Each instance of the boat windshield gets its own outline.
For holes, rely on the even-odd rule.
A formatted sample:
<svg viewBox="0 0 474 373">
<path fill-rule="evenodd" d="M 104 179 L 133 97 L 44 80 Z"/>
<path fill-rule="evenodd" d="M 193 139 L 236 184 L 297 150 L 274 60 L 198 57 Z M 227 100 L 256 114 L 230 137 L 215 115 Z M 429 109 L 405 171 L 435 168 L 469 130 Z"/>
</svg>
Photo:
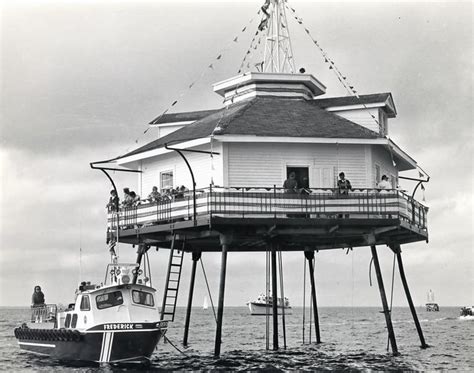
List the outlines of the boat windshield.
<svg viewBox="0 0 474 373">
<path fill-rule="evenodd" d="M 154 307 L 154 299 L 152 294 L 150 293 L 136 290 L 132 290 L 132 299 L 134 303 L 142 305 Z"/>
<path fill-rule="evenodd" d="M 113 292 L 107 293 L 96 296 L 96 300 L 97 308 L 100 309 L 104 309 L 116 306 L 123 304 L 123 296 L 121 292 L 119 291 L 115 291 Z"/>
</svg>

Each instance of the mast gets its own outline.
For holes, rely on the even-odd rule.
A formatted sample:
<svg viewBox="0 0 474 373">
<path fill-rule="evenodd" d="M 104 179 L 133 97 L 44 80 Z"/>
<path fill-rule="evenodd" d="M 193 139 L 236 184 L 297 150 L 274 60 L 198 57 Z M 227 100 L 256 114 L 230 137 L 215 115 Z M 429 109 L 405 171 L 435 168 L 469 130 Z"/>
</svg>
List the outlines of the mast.
<svg viewBox="0 0 474 373">
<path fill-rule="evenodd" d="M 261 7 L 264 17 L 260 26 L 262 31 L 265 27 L 267 31 L 265 46 L 263 71 L 275 73 L 295 73 L 295 67 L 287 19 L 285 9 L 285 0 L 266 0 L 265 4 Z"/>
</svg>

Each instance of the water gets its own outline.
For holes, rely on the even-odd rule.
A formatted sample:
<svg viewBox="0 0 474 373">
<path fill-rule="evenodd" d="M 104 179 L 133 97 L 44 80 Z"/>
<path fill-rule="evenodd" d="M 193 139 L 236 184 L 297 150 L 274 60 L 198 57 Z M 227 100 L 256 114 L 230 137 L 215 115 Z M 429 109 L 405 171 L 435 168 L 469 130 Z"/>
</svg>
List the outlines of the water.
<svg viewBox="0 0 474 373">
<path fill-rule="evenodd" d="M 379 308 L 319 308 L 322 344 L 302 345 L 302 308 L 295 308 L 293 315 L 287 317 L 287 349 L 276 352 L 266 350 L 265 316 L 250 316 L 246 307 L 227 307 L 224 312 L 223 340 L 221 359 L 213 358 L 215 326 L 212 310 L 193 309 L 189 339 L 189 349 L 181 347 L 185 308 L 179 308 L 175 323 L 171 323 L 167 336 L 184 354 L 180 353 L 169 344 L 160 343 L 149 367 L 138 367 L 144 371 L 177 370 L 283 370 L 353 370 L 357 371 L 380 370 L 413 370 L 417 371 L 448 370 L 473 371 L 474 321 L 463 321 L 458 319 L 459 307 L 444 307 L 438 312 L 430 313 L 419 307 L 418 313 L 426 341 L 431 347 L 424 350 L 419 348 L 420 342 L 408 308 L 395 308 L 392 315 L 400 356 L 394 357 L 386 351 L 387 339 L 384 317 Z M 20 350 L 12 330 L 29 316 L 29 309 L 18 309 L 0 308 L 0 371 L 73 372 L 125 371 L 131 367 L 112 367 L 108 365 L 80 364 L 70 364 L 52 361 L 48 357 L 36 356 Z M 306 342 L 308 342 L 309 327 L 306 327 Z M 314 343 L 314 328 L 311 336 Z M 283 348 L 283 338 L 279 345 Z M 270 348 L 273 339 L 270 335 Z"/>
</svg>

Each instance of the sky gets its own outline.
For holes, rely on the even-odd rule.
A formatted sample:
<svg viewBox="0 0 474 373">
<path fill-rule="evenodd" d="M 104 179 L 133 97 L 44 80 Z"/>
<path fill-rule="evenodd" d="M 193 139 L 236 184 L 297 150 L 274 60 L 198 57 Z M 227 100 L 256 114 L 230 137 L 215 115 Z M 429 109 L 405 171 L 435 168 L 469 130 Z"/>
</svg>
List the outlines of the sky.
<svg viewBox="0 0 474 373">
<path fill-rule="evenodd" d="M 70 303 L 79 280 L 102 282 L 109 256 L 105 241 L 107 200 L 110 184 L 101 172 L 90 169 L 89 162 L 116 157 L 153 139 L 153 130 L 143 135 L 148 123 L 178 99 L 174 112 L 221 108 L 221 98 L 213 93 L 211 84 L 236 75 L 258 24 L 257 11 L 264 1 L 83 1 L 21 1 L 0 1 L 0 106 L 0 306 L 28 306 L 34 285 L 42 285 L 48 303 Z M 429 241 L 402 246 L 406 274 L 416 306 L 424 305 L 429 288 L 433 290 L 440 306 L 474 305 L 473 195 L 472 62 L 472 2 L 417 2 L 297 1 L 289 1 L 307 28 L 360 94 L 392 92 L 399 117 L 389 120 L 390 137 L 422 166 L 432 178 L 426 185 L 425 197 L 429 210 Z M 369 285 L 370 248 L 357 248 L 347 254 L 342 249 L 317 253 L 316 277 L 319 306 L 380 306 L 378 287 Z M 256 253 L 250 262 L 247 253 L 229 253 L 225 305 L 242 306 L 265 289 L 265 253 Z M 346 94 L 301 26 L 289 14 L 289 25 L 297 68 L 303 67 L 327 86 L 328 97 Z M 303 304 L 303 253 L 283 253 L 285 292 L 294 306 Z M 168 250 L 150 251 L 154 285 L 162 295 L 167 262 Z M 204 254 L 203 259 L 213 298 L 217 302 L 221 254 Z M 393 254 L 387 247 L 378 247 L 386 289 L 390 290 Z M 177 305 L 186 305 L 191 259 L 187 257 Z M 198 268 L 194 304 L 200 306 L 207 291 L 202 272 Z M 399 276 L 395 272 L 393 306 L 407 306 Z M 121 261 L 135 261 L 135 248 L 120 244 Z M 136 178 L 116 174 L 117 187 L 133 186 Z"/>
</svg>

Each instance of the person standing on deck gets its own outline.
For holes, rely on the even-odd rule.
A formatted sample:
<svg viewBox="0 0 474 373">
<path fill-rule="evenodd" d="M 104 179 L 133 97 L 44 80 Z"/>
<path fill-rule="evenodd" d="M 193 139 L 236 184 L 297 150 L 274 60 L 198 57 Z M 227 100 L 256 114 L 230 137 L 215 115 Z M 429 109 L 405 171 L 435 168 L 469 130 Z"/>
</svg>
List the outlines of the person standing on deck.
<svg viewBox="0 0 474 373">
<path fill-rule="evenodd" d="M 109 212 L 113 212 L 118 211 L 119 202 L 119 198 L 115 190 L 111 190 L 110 193 L 109 203 L 106 206 Z"/>
<path fill-rule="evenodd" d="M 337 183 L 338 190 L 339 194 L 343 194 L 347 195 L 348 193 L 352 188 L 350 181 L 347 179 L 345 179 L 345 175 L 344 172 L 340 172 L 342 173 L 339 173 L 339 179 Z"/>
<path fill-rule="evenodd" d="M 284 193 L 294 194 L 297 192 L 298 184 L 296 180 L 296 176 L 295 172 L 291 172 L 288 179 L 286 179 L 283 185 L 284 190 L 285 189 Z"/>
<path fill-rule="evenodd" d="M 39 286 L 35 286 L 34 288 L 34 292 L 32 295 L 32 307 L 41 307 L 45 305 L 45 299 L 44 294 L 41 290 L 41 287 Z"/>
<path fill-rule="evenodd" d="M 391 189 L 392 187 L 388 180 L 388 177 L 385 175 L 383 175 L 380 182 L 377 185 L 377 189 Z"/>
</svg>

